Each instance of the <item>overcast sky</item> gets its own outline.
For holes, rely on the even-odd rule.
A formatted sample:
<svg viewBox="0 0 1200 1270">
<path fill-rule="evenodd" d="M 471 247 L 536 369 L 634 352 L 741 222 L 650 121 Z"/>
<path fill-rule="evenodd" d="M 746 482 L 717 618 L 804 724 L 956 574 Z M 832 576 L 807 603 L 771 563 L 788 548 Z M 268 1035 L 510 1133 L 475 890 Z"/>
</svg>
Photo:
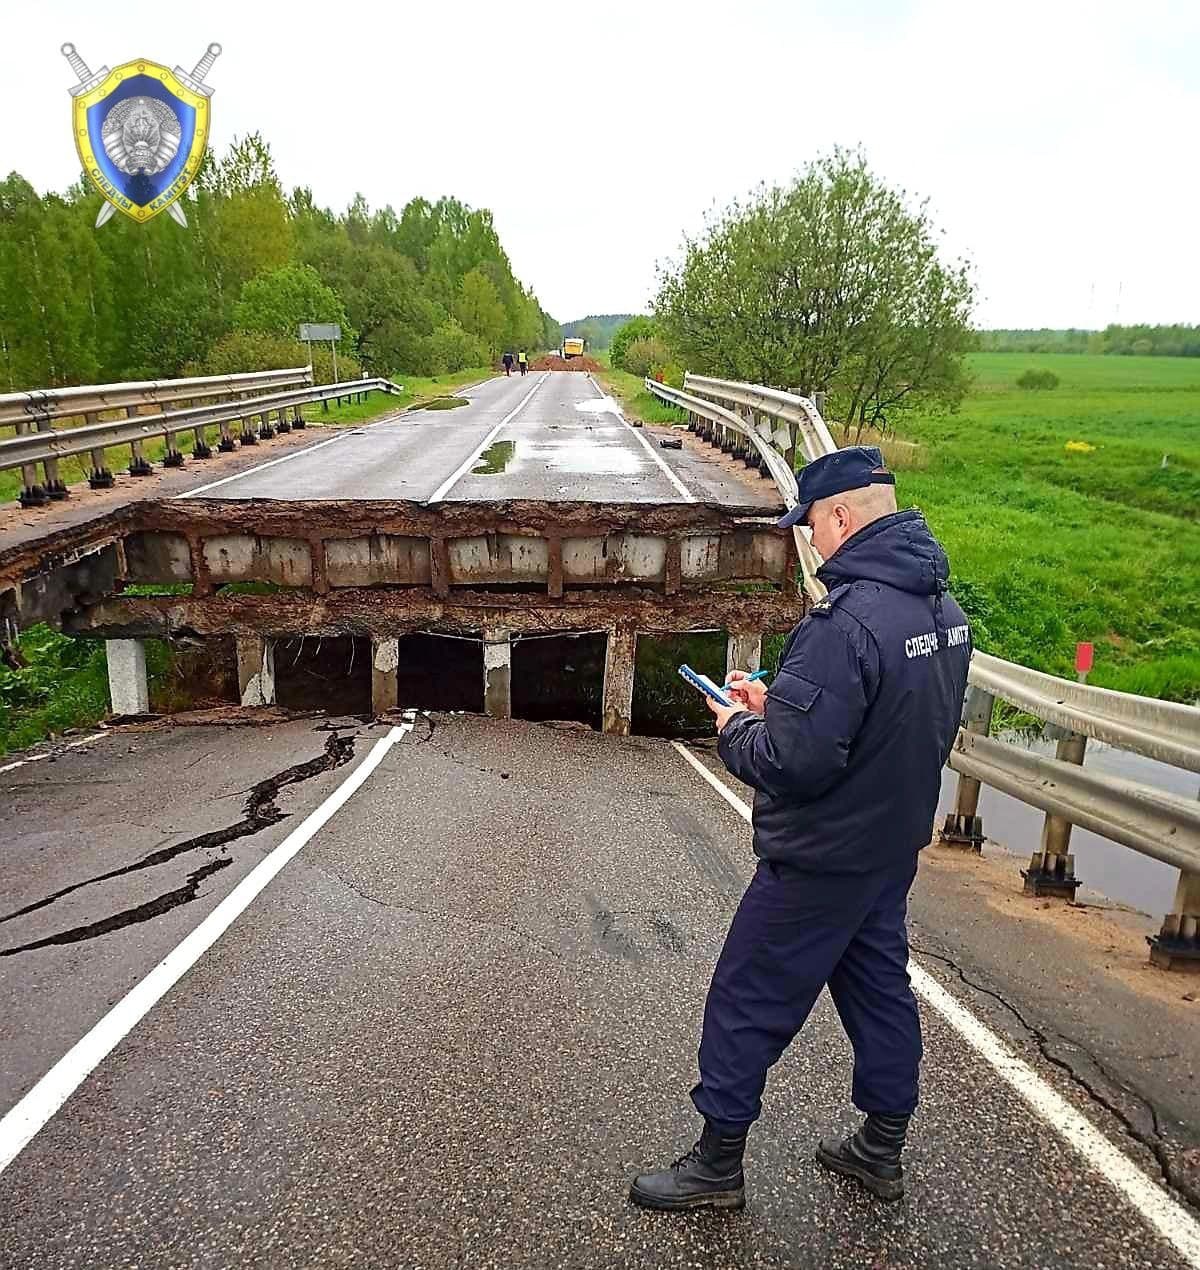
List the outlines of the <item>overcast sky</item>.
<svg viewBox="0 0 1200 1270">
<path fill-rule="evenodd" d="M 1110 321 L 1200 321 L 1200 0 L 1037 0 L 837 0 L 556 3 L 261 3 L 208 0 L 198 5 L 70 0 L 8 1 L 0 60 L 0 169 L 19 171 L 39 189 L 64 188 L 79 171 L 68 122 L 71 72 L 58 47 L 71 40 L 93 70 L 142 57 L 190 69 L 212 39 L 225 47 L 207 81 L 214 86 L 212 145 L 258 129 L 270 143 L 284 187 L 309 184 L 321 202 L 340 209 L 360 190 L 373 206 L 447 194 L 490 209 L 517 273 L 556 318 L 646 309 L 654 290 L 655 264 L 677 253 L 682 234 L 702 227 L 704 213 L 763 182 L 780 182 L 832 144 L 862 145 L 872 165 L 891 182 L 929 199 L 950 253 L 974 261 L 983 326 L 1101 326 Z"/>
</svg>

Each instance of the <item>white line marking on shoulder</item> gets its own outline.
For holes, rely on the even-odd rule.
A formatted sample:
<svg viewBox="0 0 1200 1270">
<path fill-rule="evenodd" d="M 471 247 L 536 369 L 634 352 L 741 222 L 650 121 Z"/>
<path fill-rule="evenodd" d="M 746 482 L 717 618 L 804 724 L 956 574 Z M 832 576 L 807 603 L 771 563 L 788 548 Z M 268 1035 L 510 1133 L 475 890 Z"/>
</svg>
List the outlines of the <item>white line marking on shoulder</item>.
<svg viewBox="0 0 1200 1270">
<path fill-rule="evenodd" d="M 654 463 L 660 468 L 677 491 L 686 502 L 697 502 L 696 496 L 686 487 L 673 470 L 645 437 L 642 430 L 634 428 L 625 417 L 618 404 L 617 416 L 622 423 L 645 449 Z M 600 386 L 589 376 L 589 380 L 602 396 L 608 396 Z"/>
<path fill-rule="evenodd" d="M 336 790 L 250 871 L 195 929 L 77 1042 L 0 1121 L 0 1174 L 5 1170 L 91 1073 L 236 920 L 275 877 L 366 781 L 395 743 L 413 728 L 406 721 L 381 738 Z"/>
</svg>

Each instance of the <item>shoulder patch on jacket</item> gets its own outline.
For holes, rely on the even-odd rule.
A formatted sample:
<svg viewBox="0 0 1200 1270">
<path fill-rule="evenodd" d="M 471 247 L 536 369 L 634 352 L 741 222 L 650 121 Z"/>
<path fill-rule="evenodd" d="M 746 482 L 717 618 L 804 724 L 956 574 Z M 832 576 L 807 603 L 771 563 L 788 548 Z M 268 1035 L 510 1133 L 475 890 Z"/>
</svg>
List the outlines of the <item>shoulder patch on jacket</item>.
<svg viewBox="0 0 1200 1270">
<path fill-rule="evenodd" d="M 852 588 L 854 582 L 847 582 L 835 587 L 829 591 L 825 598 L 813 604 L 809 612 L 811 616 L 829 617 L 833 609 L 838 603 Z"/>
</svg>

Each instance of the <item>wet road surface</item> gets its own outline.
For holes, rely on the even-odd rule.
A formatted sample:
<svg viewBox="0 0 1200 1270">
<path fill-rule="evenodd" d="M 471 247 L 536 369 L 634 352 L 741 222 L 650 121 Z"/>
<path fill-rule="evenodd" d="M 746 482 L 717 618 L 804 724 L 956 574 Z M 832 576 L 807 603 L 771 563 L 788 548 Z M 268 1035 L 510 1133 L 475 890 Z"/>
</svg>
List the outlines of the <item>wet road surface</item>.
<svg viewBox="0 0 1200 1270">
<path fill-rule="evenodd" d="M 667 742 L 460 716 L 416 719 L 362 786 L 90 1076 L 0 1177 L 0 1266 L 788 1266 L 1173 1267 L 1194 1264 L 1166 1241 L 927 1004 L 923 1103 L 913 1134 L 908 1198 L 887 1208 L 816 1168 L 810 1152 L 819 1132 L 851 1125 L 849 1051 L 827 999 L 770 1079 L 766 1115 L 751 1137 L 745 1214 L 648 1215 L 625 1204 L 628 1174 L 690 1145 L 696 1124 L 687 1099 L 707 978 L 752 863 L 747 824 Z M 346 723 L 336 735 L 312 719 L 260 729 L 172 729 L 111 736 L 60 758 L 0 774 L 7 839 L 1 879 L 0 1010 L 5 1032 L 0 1108 L 9 1109 L 44 1068 L 131 987 L 308 813 L 323 805 L 386 730 Z M 1018 1026 L 1007 993 L 1029 1023 L 1060 1008 L 1053 986 L 991 979 L 1024 952 L 975 895 L 984 863 L 932 856 L 923 863 L 913 904 L 919 966 L 957 996 L 1152 1180 L 1156 1160 L 1055 1057 L 1055 1033 Z M 1102 1036 L 1120 1036 L 1113 1014 L 1150 1008 L 1118 984 L 1101 983 L 1074 1004 Z M 201 878 L 195 898 L 148 919 L 101 931 L 105 917 L 182 888 L 191 874 L 224 857 L 232 863 Z M 1158 1020 L 1175 1038 L 1177 1068 L 1196 1052 L 1196 1015 L 1164 1004 Z M 1063 967 L 1062 942 L 1047 932 L 1040 960 Z M 65 945 L 46 938 L 82 928 L 88 935 Z M 267 809 L 261 829 L 244 823 L 252 807 Z M 1005 945 L 993 959 L 981 928 Z M 1170 1108 L 1191 1115 L 1186 1088 Z"/>
<path fill-rule="evenodd" d="M 526 376 L 498 377 L 463 393 L 471 405 L 450 410 L 409 411 L 373 424 L 346 430 L 310 450 L 258 471 L 253 470 L 195 494 L 208 499 L 402 499 L 420 501 L 458 501 L 518 499 L 646 502 L 715 501 L 773 509 L 781 505 L 772 483 L 722 460 L 718 451 L 691 446 L 686 452 L 661 449 L 658 431 L 633 428 L 624 420 L 617 404 L 586 375 L 578 372 L 532 372 Z"/>
</svg>

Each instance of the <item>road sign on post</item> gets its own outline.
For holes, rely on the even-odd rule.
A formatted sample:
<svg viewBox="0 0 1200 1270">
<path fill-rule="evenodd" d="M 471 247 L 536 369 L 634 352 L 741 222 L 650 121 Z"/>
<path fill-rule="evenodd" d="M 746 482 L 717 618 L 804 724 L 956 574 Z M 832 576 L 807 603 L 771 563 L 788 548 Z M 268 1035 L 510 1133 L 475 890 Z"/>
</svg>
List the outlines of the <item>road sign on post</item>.
<svg viewBox="0 0 1200 1270">
<path fill-rule="evenodd" d="M 299 329 L 299 336 L 301 340 L 309 344 L 309 360 L 311 365 L 311 342 L 316 341 L 323 341 L 327 340 L 331 343 L 334 383 L 338 382 L 338 377 L 336 357 L 336 343 L 341 337 L 341 330 L 340 325 L 331 323 L 301 323 Z"/>
</svg>

